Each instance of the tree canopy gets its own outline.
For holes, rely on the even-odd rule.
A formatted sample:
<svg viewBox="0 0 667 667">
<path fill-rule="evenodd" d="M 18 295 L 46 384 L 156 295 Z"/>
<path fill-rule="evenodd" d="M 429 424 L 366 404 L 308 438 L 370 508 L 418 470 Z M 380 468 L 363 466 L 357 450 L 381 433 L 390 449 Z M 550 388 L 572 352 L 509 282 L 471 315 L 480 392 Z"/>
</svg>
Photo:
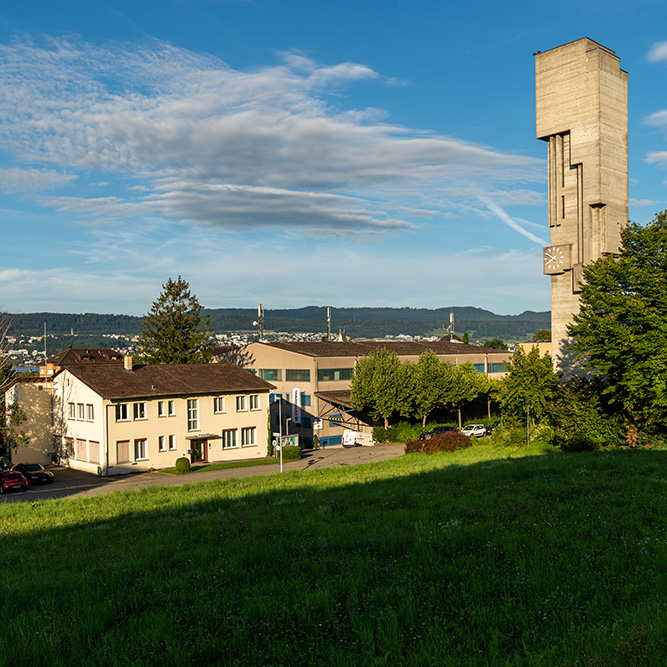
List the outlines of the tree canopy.
<svg viewBox="0 0 667 667">
<path fill-rule="evenodd" d="M 488 339 L 483 343 L 483 347 L 491 348 L 501 350 L 507 350 L 508 348 L 507 344 L 500 338 L 494 337 L 495 338 Z"/>
<path fill-rule="evenodd" d="M 395 411 L 406 416 L 410 406 L 410 390 L 406 366 L 400 360 L 396 354 L 384 348 L 380 347 L 372 353 L 359 359 L 356 364 L 354 373 L 351 383 L 351 397 L 352 403 L 356 409 L 367 411 L 374 420 L 384 419 L 384 428 L 388 428 L 389 419 Z"/>
<path fill-rule="evenodd" d="M 622 232 L 622 250 L 619 256 L 608 255 L 584 268 L 580 312 L 574 316 L 568 332 L 572 339 L 569 348 L 577 354 L 579 365 L 601 379 L 602 390 L 610 406 L 620 411 L 626 420 L 642 428 L 663 429 L 667 419 L 667 212 L 663 212 L 645 227 L 632 222 Z"/>
<path fill-rule="evenodd" d="M 162 287 L 162 291 L 149 312 L 144 318 L 137 346 L 138 359 L 140 363 L 155 364 L 200 363 L 208 362 L 211 358 L 209 338 L 214 330 L 209 327 L 209 316 L 202 316 L 203 308 L 189 289 L 189 284 L 179 276 L 175 282 L 170 277 Z"/>
<path fill-rule="evenodd" d="M 435 409 L 446 405 L 452 393 L 454 381 L 452 369 L 450 365 L 441 361 L 433 350 L 425 350 L 420 356 L 417 362 L 408 366 L 411 379 L 411 391 L 414 415 L 422 421 L 422 427 L 426 425 L 427 418 Z"/>
<path fill-rule="evenodd" d="M 531 340 L 533 342 L 551 342 L 551 330 L 547 329 L 541 329 L 540 331 L 536 332 L 533 336 Z"/>
<path fill-rule="evenodd" d="M 530 401 L 530 413 L 533 420 L 537 422 L 543 421 L 548 412 L 548 407 L 555 395 L 558 377 L 553 368 L 552 358 L 548 353 L 541 358 L 537 347 L 533 347 L 527 354 L 521 345 L 517 349 L 511 362 L 507 362 L 508 374 L 502 381 L 499 390 L 500 403 L 508 421 L 512 423 L 521 423 L 526 417 L 527 401 Z"/>
</svg>

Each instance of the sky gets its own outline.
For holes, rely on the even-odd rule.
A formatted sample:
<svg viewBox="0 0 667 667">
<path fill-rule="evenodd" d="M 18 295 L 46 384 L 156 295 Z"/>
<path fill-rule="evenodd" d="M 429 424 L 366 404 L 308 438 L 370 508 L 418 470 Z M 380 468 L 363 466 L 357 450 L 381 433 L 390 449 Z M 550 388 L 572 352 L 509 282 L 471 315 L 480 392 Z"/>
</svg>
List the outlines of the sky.
<svg viewBox="0 0 667 667">
<path fill-rule="evenodd" d="M 182 276 L 206 308 L 297 308 L 309 305 L 435 308 L 472 305 L 503 314 L 550 310 L 550 279 L 542 274 L 542 247 L 548 244 L 545 143 L 535 138 L 534 54 L 586 36 L 615 51 L 629 75 L 630 219 L 643 224 L 667 207 L 667 4 L 660 0 L 561 0 L 557 7 L 544 1 L 353 0 L 4 0 L 0 12 L 0 309 L 15 313 L 40 312 L 146 314 L 168 278 Z"/>
</svg>

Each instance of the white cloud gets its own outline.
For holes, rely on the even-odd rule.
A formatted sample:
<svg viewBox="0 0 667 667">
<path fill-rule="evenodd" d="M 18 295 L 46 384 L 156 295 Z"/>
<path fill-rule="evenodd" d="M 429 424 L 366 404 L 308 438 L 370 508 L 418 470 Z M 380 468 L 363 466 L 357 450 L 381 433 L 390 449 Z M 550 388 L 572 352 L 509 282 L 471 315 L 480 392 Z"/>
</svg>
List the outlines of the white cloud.
<svg viewBox="0 0 667 667">
<path fill-rule="evenodd" d="M 69 183 L 77 178 L 74 174 L 61 173 L 56 171 L 50 170 L 26 168 L 28 169 L 16 168 L 4 169 L 0 168 L 0 192 L 9 193 L 17 193 L 21 192 L 45 190 L 59 187 Z"/>
<path fill-rule="evenodd" d="M 297 228 L 318 233 L 345 233 L 407 230 L 415 226 L 410 212 L 421 208 L 425 199 L 443 202 L 442 189 L 467 182 L 523 184 L 541 177 L 543 162 L 432 133 L 420 132 L 384 122 L 378 109 L 339 109 L 338 88 L 381 76 L 363 64 L 343 63 L 327 66 L 297 54 L 287 54 L 282 64 L 249 72 L 236 71 L 214 57 L 189 52 L 157 41 L 137 49 L 127 45 L 104 48 L 71 39 L 47 39 L 41 44 L 22 39 L 0 47 L 0 139 L 15 161 L 22 161 L 26 171 L 45 164 L 69 174 L 74 170 L 93 170 L 125 177 L 124 188 L 110 197 L 62 196 L 43 199 L 43 204 L 80 215 L 86 222 L 150 215 L 229 228 Z M 515 203 L 528 203 L 539 197 L 526 188 L 514 189 Z"/>
<path fill-rule="evenodd" d="M 508 226 L 535 243 L 542 246 L 548 245 L 547 241 L 527 230 L 520 224 L 519 220 L 511 216 L 495 202 L 490 199 L 487 195 L 480 195 L 479 198 L 486 207 Z"/>
<path fill-rule="evenodd" d="M 648 199 L 635 199 L 631 198 L 629 202 L 630 206 L 638 207 L 642 207 L 655 206 L 657 203 L 657 201 Z"/>
<path fill-rule="evenodd" d="M 661 166 L 667 166 L 667 151 L 657 151 L 648 153 L 647 158 L 647 162 L 657 164 Z"/>
<path fill-rule="evenodd" d="M 667 62 L 667 41 L 657 43 L 652 46 L 647 56 L 648 61 L 654 63 L 663 61 Z"/>
</svg>

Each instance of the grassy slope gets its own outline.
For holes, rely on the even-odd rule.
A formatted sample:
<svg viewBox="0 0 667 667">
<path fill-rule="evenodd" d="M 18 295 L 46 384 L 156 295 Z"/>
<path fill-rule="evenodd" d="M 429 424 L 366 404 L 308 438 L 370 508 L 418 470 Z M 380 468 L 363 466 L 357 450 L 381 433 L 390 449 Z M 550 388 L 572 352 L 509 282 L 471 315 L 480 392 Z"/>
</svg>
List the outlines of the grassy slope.
<svg viewBox="0 0 667 667">
<path fill-rule="evenodd" d="M 0 664 L 99 665 L 155 664 L 312 665 L 667 665 L 666 630 L 667 452 L 625 451 L 576 455 L 550 454 L 517 458 L 481 445 L 464 452 L 430 457 L 418 455 L 360 466 L 120 493 L 87 499 L 0 505 L 0 556 L 5 566 L 0 580 L 1 640 Z"/>
</svg>

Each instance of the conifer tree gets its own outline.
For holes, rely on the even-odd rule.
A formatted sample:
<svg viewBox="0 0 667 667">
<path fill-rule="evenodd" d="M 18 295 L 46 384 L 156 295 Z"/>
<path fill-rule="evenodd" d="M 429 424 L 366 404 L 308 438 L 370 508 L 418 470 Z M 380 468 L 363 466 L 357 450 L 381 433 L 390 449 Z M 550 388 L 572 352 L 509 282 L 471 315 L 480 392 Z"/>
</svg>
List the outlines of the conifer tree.
<svg viewBox="0 0 667 667">
<path fill-rule="evenodd" d="M 189 284 L 179 276 L 176 282 L 170 278 L 162 287 L 162 291 L 143 321 L 137 346 L 138 362 L 148 364 L 167 364 L 206 363 L 210 361 L 209 338 L 213 331 L 209 325 L 210 316 L 202 316 L 203 308 L 194 295 L 190 292 Z"/>
</svg>

